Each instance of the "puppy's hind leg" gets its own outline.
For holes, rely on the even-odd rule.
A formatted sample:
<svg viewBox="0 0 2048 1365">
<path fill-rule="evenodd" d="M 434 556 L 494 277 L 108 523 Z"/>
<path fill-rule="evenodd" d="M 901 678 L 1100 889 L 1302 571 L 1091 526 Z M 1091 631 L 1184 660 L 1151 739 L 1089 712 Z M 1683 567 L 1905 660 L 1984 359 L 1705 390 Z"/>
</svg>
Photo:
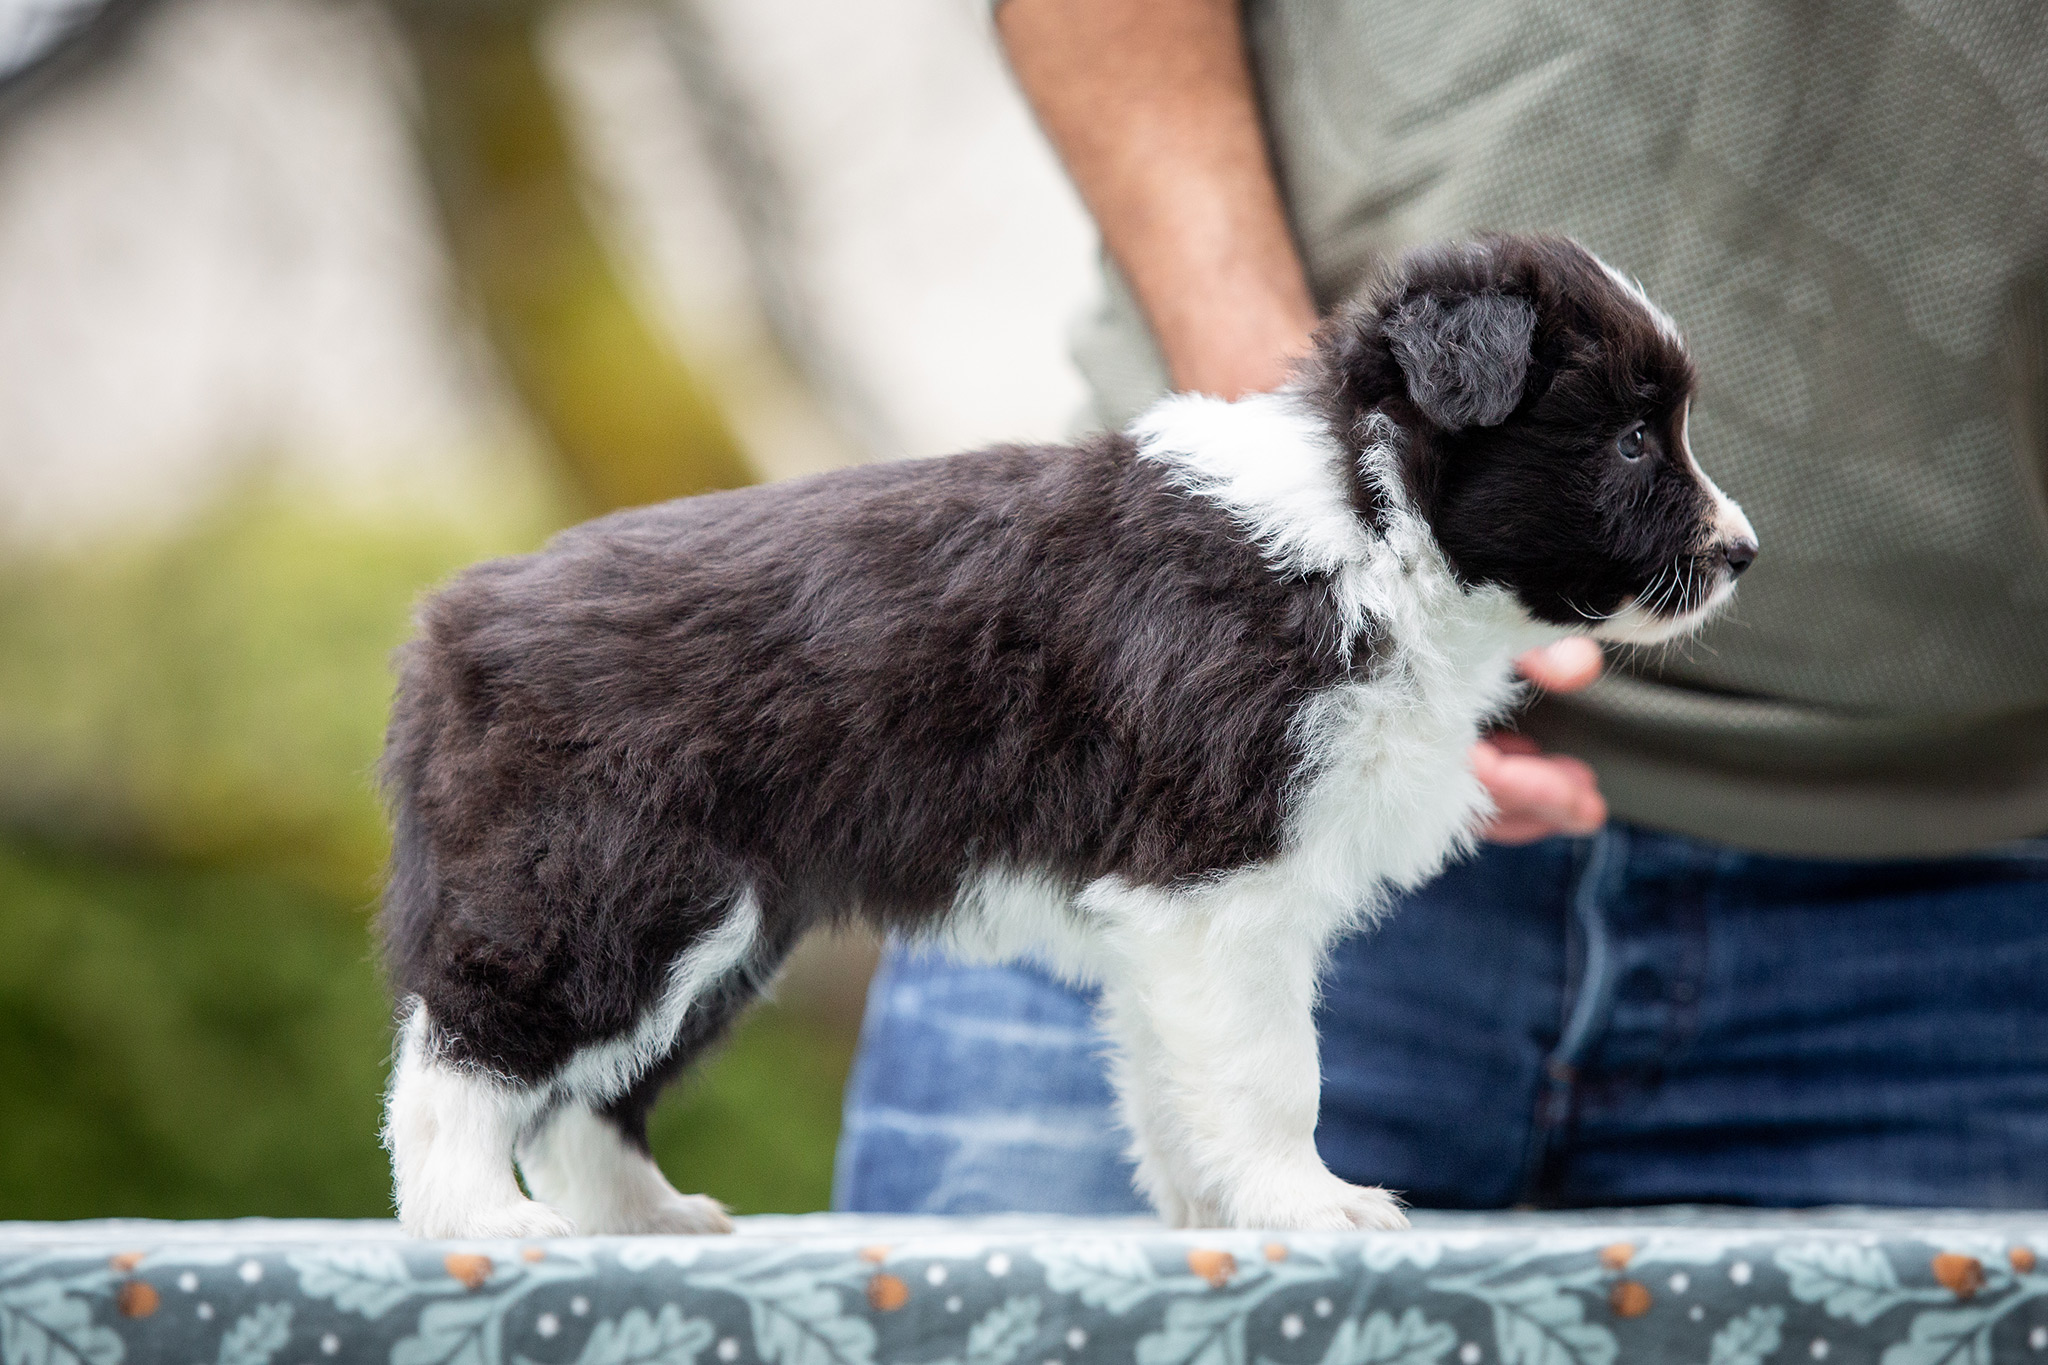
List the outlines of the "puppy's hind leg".
<svg viewBox="0 0 2048 1365">
<path fill-rule="evenodd" d="M 731 1232 L 733 1226 L 722 1205 L 707 1196 L 682 1194 L 665 1178 L 648 1149 L 643 1116 L 621 1117 L 572 1103 L 553 1114 L 520 1149 L 519 1166 L 535 1196 L 572 1217 L 579 1232 L 590 1235 L 658 1233 L 695 1234 Z"/>
<path fill-rule="evenodd" d="M 733 1226 L 723 1207 L 707 1196 L 682 1194 L 670 1184 L 652 1157 L 647 1138 L 647 1115 L 665 1086 L 714 1043 L 758 994 L 761 980 L 775 969 L 787 947 L 786 938 L 762 934 L 760 906 L 751 893 L 739 895 L 718 927 L 695 942 L 671 964 L 667 987 L 629 1036 L 595 1046 L 571 1061 L 556 1080 L 564 1104 L 524 1137 L 519 1150 L 519 1167 L 534 1195 L 568 1214 L 584 1234 L 672 1233 L 729 1233 Z"/>
<path fill-rule="evenodd" d="M 546 1097 L 543 1089 L 518 1084 L 432 1055 L 425 1009 L 420 1005 L 405 1026 L 388 1096 L 384 1142 L 392 1154 L 400 1224 L 411 1235 L 432 1238 L 524 1238 L 568 1235 L 575 1230 L 563 1214 L 523 1195 L 513 1173 L 513 1150 L 522 1132 L 539 1114 Z"/>
</svg>

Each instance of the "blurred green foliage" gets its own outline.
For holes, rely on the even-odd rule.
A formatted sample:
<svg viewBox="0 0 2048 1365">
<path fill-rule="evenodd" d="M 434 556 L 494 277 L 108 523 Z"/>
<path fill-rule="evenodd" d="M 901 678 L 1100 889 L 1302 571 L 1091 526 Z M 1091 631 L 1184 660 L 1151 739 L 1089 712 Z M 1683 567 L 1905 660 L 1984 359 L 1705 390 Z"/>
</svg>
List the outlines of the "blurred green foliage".
<svg viewBox="0 0 2048 1365">
<path fill-rule="evenodd" d="M 472 559 L 533 546 L 545 523 L 537 511 L 506 510 L 490 521 L 467 526 L 402 510 L 345 514 L 256 487 L 228 497 L 175 533 L 0 565 L 0 815 L 54 840 L 150 851 L 184 860 L 253 862 L 285 868 L 338 894 L 365 896 L 384 857 L 386 833 L 369 785 L 390 693 L 389 655 L 406 634 L 411 601 L 424 588 Z"/>
<path fill-rule="evenodd" d="M 541 6 L 394 2 L 392 12 L 418 71 L 417 133 L 457 277 L 553 464 L 553 482 L 509 465 L 456 516 L 405 503 L 352 508 L 274 487 L 246 487 L 171 534 L 93 543 L 69 554 L 0 555 L 0 944 L 0 1218 L 277 1215 L 374 1216 L 388 1212 L 388 1172 L 376 1138 L 389 1039 L 389 1007 L 371 955 L 369 918 L 388 836 L 371 784 L 391 686 L 388 665 L 418 593 L 467 562 L 528 548 L 573 514 L 750 482 L 754 476 L 713 395 L 638 310 L 599 240 L 565 129 L 532 44 Z M 653 1145 L 677 1182 L 748 1211 L 802 1211 L 827 1204 L 839 1098 L 853 1043 L 841 1022 L 773 1008 L 755 1013 L 691 1088 L 656 1112 Z"/>
<path fill-rule="evenodd" d="M 388 1212 L 388 1172 L 375 1135 L 389 1041 L 389 1006 L 371 955 L 369 920 L 386 835 L 370 782 L 390 689 L 387 662 L 419 593 L 459 564 L 535 544 L 550 519 L 538 502 L 460 523 L 415 512 L 347 512 L 257 489 L 232 498 L 173 535 L 0 566 L 0 944 L 0 1217 L 287 1215 L 378 1216 Z M 655 1117 L 656 1152 L 683 1187 L 711 1191 L 745 1212 L 823 1208 L 850 1040 L 835 1026 L 784 1010 L 764 1010 L 744 1025 L 728 1051 Z"/>
<path fill-rule="evenodd" d="M 386 1206 L 388 1181 L 375 1140 L 389 1011 L 369 959 L 366 916 L 358 908 L 275 875 L 65 853 L 16 838 L 0 845 L 0 894 L 10 951 L 0 965 L 0 1113 L 0 1216 L 38 1218 L 93 1216 L 378 1215 Z"/>
</svg>

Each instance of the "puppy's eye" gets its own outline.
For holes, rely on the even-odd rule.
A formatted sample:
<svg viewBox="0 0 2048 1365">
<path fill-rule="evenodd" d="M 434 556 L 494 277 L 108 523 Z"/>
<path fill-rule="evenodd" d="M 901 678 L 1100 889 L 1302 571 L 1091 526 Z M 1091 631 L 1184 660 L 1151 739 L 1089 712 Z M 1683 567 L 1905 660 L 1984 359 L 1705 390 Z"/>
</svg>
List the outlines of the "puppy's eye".
<svg viewBox="0 0 2048 1365">
<path fill-rule="evenodd" d="M 1623 432 L 1617 441 L 1617 449 L 1623 458 L 1630 461 L 1639 460 L 1645 452 L 1646 445 L 1645 428 L 1643 424 L 1636 423 Z"/>
</svg>

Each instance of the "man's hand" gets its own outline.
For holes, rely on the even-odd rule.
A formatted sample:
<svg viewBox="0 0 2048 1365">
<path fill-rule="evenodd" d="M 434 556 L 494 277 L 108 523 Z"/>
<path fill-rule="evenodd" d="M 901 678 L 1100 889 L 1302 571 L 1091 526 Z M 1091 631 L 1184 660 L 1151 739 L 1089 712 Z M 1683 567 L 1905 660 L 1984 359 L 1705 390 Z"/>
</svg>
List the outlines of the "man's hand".
<svg viewBox="0 0 2048 1365">
<path fill-rule="evenodd" d="M 1596 831 L 1607 819 L 1607 809 L 1592 769 L 1578 758 L 1544 754 L 1532 741 L 1510 733 L 1497 733 L 1474 745 L 1471 753 L 1474 770 L 1495 801 L 1498 813 L 1482 831 L 1483 838 L 1502 844 L 1524 844 L 1555 835 L 1585 835 Z M 1601 673 L 1602 657 L 1598 644 L 1582 638 L 1571 638 L 1522 656 L 1517 665 L 1523 676 L 1546 690 L 1565 692 L 1587 687 Z"/>
</svg>

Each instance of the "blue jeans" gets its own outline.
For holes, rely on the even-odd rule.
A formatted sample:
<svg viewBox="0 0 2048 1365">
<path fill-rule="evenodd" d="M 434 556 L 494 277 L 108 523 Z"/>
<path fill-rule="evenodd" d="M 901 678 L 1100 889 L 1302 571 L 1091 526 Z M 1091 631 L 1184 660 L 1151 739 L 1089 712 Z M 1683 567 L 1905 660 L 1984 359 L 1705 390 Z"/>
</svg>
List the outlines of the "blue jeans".
<svg viewBox="0 0 2048 1365">
<path fill-rule="evenodd" d="M 1404 900 L 1381 925 L 1339 945 L 1319 1017 L 1324 1088 L 1317 1143 L 1332 1169 L 1354 1182 L 1390 1185 L 1419 1207 L 1582 1206 L 1683 1201 L 2048 1207 L 2048 839 L 1939 862 L 1834 862 L 1765 857 L 1617 823 L 1594 838 L 1485 850 Z M 1137 1212 L 1089 997 L 1029 967 L 976 967 L 895 951 L 876 978 L 849 1091 L 837 1172 L 837 1206 L 875 1212 Z"/>
</svg>

